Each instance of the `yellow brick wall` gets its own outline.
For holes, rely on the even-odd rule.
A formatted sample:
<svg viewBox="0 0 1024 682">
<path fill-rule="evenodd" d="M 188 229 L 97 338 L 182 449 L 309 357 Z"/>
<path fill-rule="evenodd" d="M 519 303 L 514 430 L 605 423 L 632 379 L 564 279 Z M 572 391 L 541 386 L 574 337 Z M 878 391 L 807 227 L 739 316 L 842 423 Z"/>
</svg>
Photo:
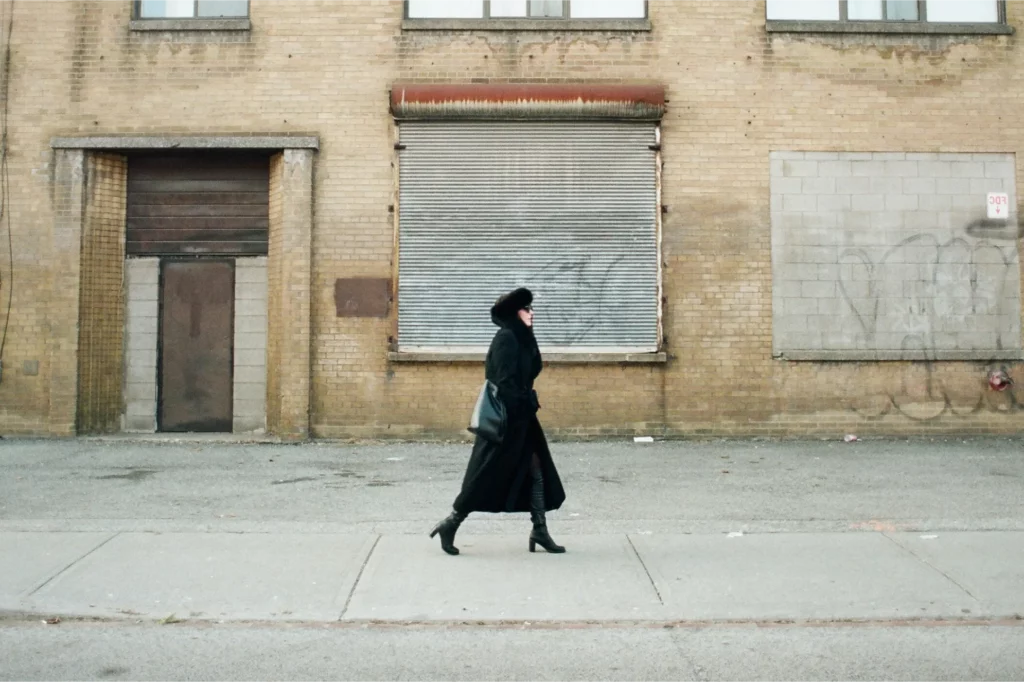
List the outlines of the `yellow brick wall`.
<svg viewBox="0 0 1024 682">
<path fill-rule="evenodd" d="M 280 329 L 288 323 L 282 316 L 281 263 L 284 245 L 283 223 L 282 182 L 284 166 L 284 153 L 278 153 L 270 158 L 269 193 L 268 276 L 268 330 Z M 269 333 L 267 343 L 267 429 L 271 432 L 280 431 L 281 415 L 281 375 L 276 369 L 282 363 L 282 335 Z"/>
<path fill-rule="evenodd" d="M 77 433 L 107 433 L 119 430 L 122 410 L 122 392 L 124 372 L 125 293 L 123 285 L 125 242 L 127 162 L 124 156 L 94 152 L 86 159 L 86 207 L 82 238 L 78 359 Z"/>
<path fill-rule="evenodd" d="M 402 32 L 402 3 L 252 0 L 252 31 L 228 34 L 129 32 L 130 1 L 16 3 L 12 45 L 10 154 L 16 287 L 0 397 L 0 432 L 69 433 L 66 383 L 58 376 L 73 366 L 77 332 L 65 319 L 77 306 L 59 286 L 77 278 L 64 241 L 51 136 L 77 134 L 298 133 L 319 135 L 313 198 L 309 420 L 313 434 L 327 436 L 460 437 L 483 372 L 479 365 L 390 363 L 386 356 L 395 318 L 336 318 L 332 285 L 338 277 L 392 277 L 396 270 L 394 128 L 386 102 L 392 82 L 635 82 L 664 84 L 669 101 L 663 125 L 663 259 L 666 366 L 548 366 L 539 381 L 543 422 L 552 433 L 579 436 L 641 432 L 677 434 L 776 434 L 1020 432 L 1019 397 L 984 391 L 986 363 L 787 363 L 771 359 L 769 152 L 775 150 L 1012 152 L 1021 161 L 1024 56 L 1014 36 L 768 35 L 764 28 L 765 2 L 738 0 L 651 0 L 652 32 Z M 1024 2 L 1011 1 L 1006 8 L 1011 25 L 1024 28 Z M 287 292 L 276 290 L 271 235 L 270 303 Z M 38 357 L 39 376 L 23 375 L 22 363 Z M 267 385 L 270 413 L 282 385 Z M 270 326 L 288 324 L 271 312 Z M 1010 372 L 1024 382 L 1018 364 Z"/>
</svg>

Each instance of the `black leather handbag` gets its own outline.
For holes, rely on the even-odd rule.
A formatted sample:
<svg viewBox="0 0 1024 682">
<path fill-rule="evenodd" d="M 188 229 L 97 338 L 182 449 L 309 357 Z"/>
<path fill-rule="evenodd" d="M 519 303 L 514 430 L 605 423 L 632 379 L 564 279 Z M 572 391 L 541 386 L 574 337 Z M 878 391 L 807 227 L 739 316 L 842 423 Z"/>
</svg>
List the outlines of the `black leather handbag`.
<svg viewBox="0 0 1024 682">
<path fill-rule="evenodd" d="M 494 443 L 501 443 L 504 438 L 507 418 L 505 406 L 498 397 L 498 387 L 489 380 L 485 380 L 480 392 L 467 430 L 474 434 Z"/>
</svg>

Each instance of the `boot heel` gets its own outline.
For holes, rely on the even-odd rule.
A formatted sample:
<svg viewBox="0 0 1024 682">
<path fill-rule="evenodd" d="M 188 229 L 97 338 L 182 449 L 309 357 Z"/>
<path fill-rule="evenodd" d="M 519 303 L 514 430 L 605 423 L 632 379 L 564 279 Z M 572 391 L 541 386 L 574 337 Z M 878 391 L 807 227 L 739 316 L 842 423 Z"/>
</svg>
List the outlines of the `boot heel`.
<svg viewBox="0 0 1024 682">
<path fill-rule="evenodd" d="M 534 551 L 535 553 L 536 541 L 531 538 L 529 541 L 529 552 L 533 553 Z"/>
<path fill-rule="evenodd" d="M 454 510 L 451 514 L 434 527 L 430 533 L 430 537 L 432 538 L 439 534 L 442 550 L 449 555 L 459 555 L 459 550 L 454 545 L 455 534 L 465 517 Z"/>
</svg>

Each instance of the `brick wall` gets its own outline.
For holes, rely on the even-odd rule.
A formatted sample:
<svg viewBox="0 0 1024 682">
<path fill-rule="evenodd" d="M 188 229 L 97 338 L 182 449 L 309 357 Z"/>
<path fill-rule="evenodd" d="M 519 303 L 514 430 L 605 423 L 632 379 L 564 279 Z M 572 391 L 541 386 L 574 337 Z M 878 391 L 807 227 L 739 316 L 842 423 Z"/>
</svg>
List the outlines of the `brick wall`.
<svg viewBox="0 0 1024 682">
<path fill-rule="evenodd" d="M 28 300 L 37 300 L 41 309 L 41 328 L 30 328 L 32 332 L 44 331 L 32 351 L 43 351 L 46 357 L 45 370 L 40 387 L 45 406 L 46 431 L 59 435 L 74 434 L 77 414 L 78 382 L 78 338 L 80 303 L 81 248 L 86 216 L 86 154 L 80 150 L 68 150 L 55 153 L 54 178 L 54 218 L 49 247 L 43 254 L 40 262 L 49 266 L 45 286 L 27 292 Z M 29 273 L 30 281 L 38 281 L 39 274 L 30 266 L 20 264 L 13 269 L 19 291 L 23 294 L 21 272 Z M 32 306 L 24 304 L 12 313 L 7 331 L 17 338 L 21 311 Z M 31 235 L 17 229 L 18 242 L 31 241 Z M 13 222 L 20 228 L 25 226 L 16 213 Z M 11 213 L 17 209 L 12 204 Z"/>
<path fill-rule="evenodd" d="M 282 258 L 284 245 L 282 229 L 283 224 L 282 179 L 284 168 L 284 153 L 279 153 L 271 157 L 269 180 L 269 205 L 267 318 L 268 328 L 279 329 L 286 323 L 282 310 L 283 300 L 281 268 L 279 264 Z M 266 378 L 267 389 L 266 412 L 267 429 L 275 433 L 280 429 L 281 397 L 281 374 L 275 369 L 282 360 L 283 348 L 283 338 L 281 334 L 272 334 L 268 333 L 266 359 L 268 370 Z"/>
<path fill-rule="evenodd" d="M 78 334 L 78 380 L 77 429 L 79 433 L 105 433 L 119 430 L 122 407 L 123 347 L 125 331 L 123 276 L 125 239 L 127 165 L 125 157 L 112 154 L 90 154 L 86 162 L 86 208 L 81 240 L 80 315 Z"/>
<path fill-rule="evenodd" d="M 773 358 L 771 152 L 1012 154 L 1019 177 L 1024 133 L 1018 124 L 1024 56 L 1013 36 L 950 36 L 766 34 L 763 1 L 650 1 L 651 32 L 475 31 L 401 31 L 402 2 L 297 2 L 253 0 L 251 32 L 129 32 L 130 2 L 16 3 L 9 126 L 16 289 L 0 394 L 0 432 L 71 433 L 74 419 L 78 306 L 81 217 L 64 197 L 75 193 L 74 153 L 54 153 L 47 146 L 52 135 L 138 133 L 298 133 L 319 135 L 322 147 L 312 164 L 314 194 L 308 207 L 310 267 L 301 273 L 302 243 L 296 252 L 272 231 L 268 271 L 268 428 L 301 435 L 304 428 L 323 436 L 460 436 L 481 378 L 480 365 L 390 363 L 386 356 L 395 318 L 338 318 L 334 311 L 333 284 L 338 277 L 392 277 L 395 272 L 395 129 L 387 108 L 387 89 L 396 80 L 426 82 L 654 82 L 666 85 L 669 104 L 662 128 L 664 330 L 670 361 L 662 366 L 576 365 L 546 367 L 539 384 L 545 426 L 553 433 L 579 436 L 647 431 L 674 434 L 779 434 L 1019 432 L 1021 389 L 996 394 L 985 390 L 986 362 L 789 362 Z M 1007 3 L 1010 24 L 1024 27 L 1024 2 Z M 290 273 L 275 266 L 275 256 L 293 258 Z M 296 310 L 298 336 L 282 332 Z M 1012 375 L 1023 379 L 1019 363 L 1005 361 Z M 23 371 L 32 359 L 39 359 L 37 376 Z"/>
<path fill-rule="evenodd" d="M 288 149 L 272 157 L 270 177 L 270 213 L 268 267 L 268 324 L 267 361 L 268 379 L 267 426 L 272 432 L 286 438 L 303 438 L 309 434 L 310 387 L 311 303 L 310 285 L 312 262 L 311 244 L 313 198 L 311 194 L 313 166 L 313 153 L 309 150 Z"/>
</svg>

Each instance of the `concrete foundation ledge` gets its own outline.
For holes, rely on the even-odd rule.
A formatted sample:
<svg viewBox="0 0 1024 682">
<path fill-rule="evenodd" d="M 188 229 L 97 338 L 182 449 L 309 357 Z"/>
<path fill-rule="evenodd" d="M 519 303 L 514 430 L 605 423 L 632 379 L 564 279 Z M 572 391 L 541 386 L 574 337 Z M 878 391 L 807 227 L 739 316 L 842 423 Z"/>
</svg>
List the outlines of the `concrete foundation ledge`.
<svg viewBox="0 0 1024 682">
<path fill-rule="evenodd" d="M 529 19 L 503 18 L 501 19 L 405 19 L 402 23 L 402 31 L 462 31 L 466 30 L 483 31 L 563 31 L 648 32 L 652 30 L 652 23 L 647 19 Z"/>
<path fill-rule="evenodd" d="M 922 351 L 900 350 L 794 350 L 778 352 L 774 357 L 781 360 L 796 361 L 967 361 L 986 362 L 1020 360 L 1024 355 L 1021 350 L 1001 350 L 934 350 Z"/>
<path fill-rule="evenodd" d="M 767 33 L 877 34 L 961 35 L 1014 35 L 1014 28 L 1008 24 L 999 22 L 983 23 L 965 23 L 890 21 L 812 21 L 790 20 L 767 20 L 764 25 Z"/>
</svg>

